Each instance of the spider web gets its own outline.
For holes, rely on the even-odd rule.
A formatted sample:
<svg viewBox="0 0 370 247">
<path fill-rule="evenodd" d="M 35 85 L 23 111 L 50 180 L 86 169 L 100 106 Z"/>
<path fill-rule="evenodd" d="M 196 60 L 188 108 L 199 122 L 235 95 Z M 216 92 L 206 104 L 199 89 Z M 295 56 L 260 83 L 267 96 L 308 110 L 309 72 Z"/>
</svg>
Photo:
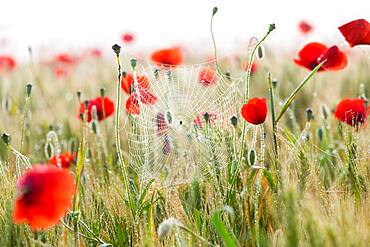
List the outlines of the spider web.
<svg viewBox="0 0 370 247">
<path fill-rule="evenodd" d="M 239 81 L 235 80 L 232 82 L 215 70 L 215 75 L 213 79 L 215 83 L 207 86 L 199 82 L 199 73 L 203 70 L 209 68 L 215 68 L 214 64 L 208 63 L 170 67 L 159 66 L 145 60 L 138 60 L 136 74 L 146 76 L 150 82 L 150 92 L 158 99 L 154 105 L 147 105 L 139 100 L 140 114 L 136 115 L 128 115 L 125 125 L 129 155 L 130 166 L 134 169 L 142 181 L 154 179 L 166 184 L 171 185 L 190 181 L 195 176 L 205 176 L 225 167 L 228 161 L 230 148 L 227 144 L 227 139 L 232 130 L 231 117 L 239 115 L 237 100 Z M 127 72 L 132 72 L 128 64 L 129 59 L 125 59 L 126 63 L 123 67 L 127 69 Z M 209 121 L 204 119 L 208 113 Z M 137 87 L 137 80 L 133 88 Z"/>
</svg>

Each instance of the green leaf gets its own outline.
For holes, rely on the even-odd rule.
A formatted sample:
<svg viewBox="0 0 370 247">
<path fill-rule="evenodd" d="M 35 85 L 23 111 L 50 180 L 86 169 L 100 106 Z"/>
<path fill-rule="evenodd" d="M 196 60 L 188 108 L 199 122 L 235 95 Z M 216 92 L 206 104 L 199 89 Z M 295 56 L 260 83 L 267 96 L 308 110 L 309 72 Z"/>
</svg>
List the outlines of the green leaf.
<svg viewBox="0 0 370 247">
<path fill-rule="evenodd" d="M 215 213 L 212 218 L 212 223 L 219 236 L 222 237 L 223 241 L 224 241 L 226 246 L 229 247 L 238 246 L 237 242 L 234 240 L 233 236 L 229 233 L 227 228 L 223 222 L 221 221 L 219 213 Z"/>
</svg>

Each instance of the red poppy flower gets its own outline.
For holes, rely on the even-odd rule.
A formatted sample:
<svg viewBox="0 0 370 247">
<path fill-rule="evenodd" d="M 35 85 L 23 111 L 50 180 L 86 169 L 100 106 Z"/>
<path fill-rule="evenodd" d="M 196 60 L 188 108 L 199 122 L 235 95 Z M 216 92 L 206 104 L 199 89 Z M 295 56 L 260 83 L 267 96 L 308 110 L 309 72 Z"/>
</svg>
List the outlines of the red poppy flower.
<svg viewBox="0 0 370 247">
<path fill-rule="evenodd" d="M 76 154 L 72 154 L 69 152 L 64 152 L 66 153 L 62 153 L 59 155 L 60 163 L 61 167 L 64 168 L 68 168 L 75 162 Z M 58 163 L 56 155 L 55 155 L 50 159 L 48 160 L 49 164 L 51 164 L 55 166 L 58 166 Z"/>
<path fill-rule="evenodd" d="M 131 33 L 124 33 L 122 36 L 122 41 L 127 44 L 130 43 L 132 43 L 134 40 L 134 35 Z"/>
<path fill-rule="evenodd" d="M 6 72 L 9 72 L 14 70 L 16 66 L 16 63 L 14 59 L 10 56 L 4 55 L 0 55 L 0 74 L 2 74 Z"/>
<path fill-rule="evenodd" d="M 158 64 L 161 64 L 167 66 L 176 66 L 182 63 L 182 53 L 180 48 L 176 47 L 174 48 L 158 50 L 151 55 L 152 62 L 153 61 Z"/>
<path fill-rule="evenodd" d="M 114 113 L 114 102 L 110 99 L 108 97 L 104 97 L 104 99 L 101 97 L 97 97 L 97 98 L 89 100 L 88 106 L 87 109 L 87 121 L 90 122 L 92 118 L 92 109 L 94 105 L 96 108 L 98 119 L 100 121 Z M 85 111 L 85 102 L 81 103 L 79 113 L 84 115 Z"/>
<path fill-rule="evenodd" d="M 337 119 L 348 124 L 352 126 L 358 126 L 359 124 L 363 124 L 366 121 L 367 117 L 367 112 L 365 102 L 363 99 L 343 99 L 337 106 L 334 114 Z"/>
<path fill-rule="evenodd" d="M 126 93 L 130 94 L 131 92 L 132 87 L 134 83 L 134 78 L 132 74 L 130 73 L 128 73 L 123 76 L 121 80 L 121 87 Z M 137 75 L 137 77 L 138 87 L 143 90 L 149 90 L 150 87 L 149 80 L 146 76 L 142 75 L 142 76 Z"/>
<path fill-rule="evenodd" d="M 257 125 L 261 124 L 265 121 L 267 114 L 267 108 L 266 99 L 264 98 L 259 98 L 255 97 L 255 98 L 250 99 L 247 103 L 242 106 L 241 110 L 241 114 L 244 119 L 248 122 L 252 124 Z"/>
<path fill-rule="evenodd" d="M 54 59 L 55 62 L 61 64 L 68 65 L 72 65 L 76 63 L 78 59 L 75 57 L 74 57 L 67 53 L 61 53 L 57 55 L 56 55 Z"/>
<path fill-rule="evenodd" d="M 301 21 L 298 26 L 300 31 L 304 34 L 307 34 L 311 32 L 313 28 L 312 25 L 304 21 Z"/>
<path fill-rule="evenodd" d="M 199 128 L 203 128 L 203 125 L 204 127 L 206 123 L 205 116 L 204 116 L 206 112 L 201 112 L 197 114 L 193 121 L 194 125 L 198 127 Z M 209 117 L 209 121 L 208 119 L 209 124 L 214 124 L 218 117 L 218 114 L 215 112 L 207 112 Z"/>
<path fill-rule="evenodd" d="M 364 19 L 357 19 L 359 20 L 355 20 L 343 25 L 338 28 L 344 37 L 351 47 L 358 45 L 370 45 L 370 24 Z"/>
<path fill-rule="evenodd" d="M 89 54 L 91 57 L 95 57 L 97 58 L 101 57 L 103 53 L 102 50 L 101 50 L 98 48 L 92 48 L 91 50 L 90 48 Z"/>
<path fill-rule="evenodd" d="M 300 51 L 297 59 L 293 59 L 295 63 L 310 70 L 314 69 L 321 61 L 327 59 L 326 63 L 318 70 L 321 71 L 333 71 L 340 70 L 346 67 L 347 63 L 347 57 L 342 51 L 341 52 L 337 46 L 333 46 L 329 48 L 323 44 L 316 42 L 312 42 L 303 47 Z"/>
<path fill-rule="evenodd" d="M 71 173 L 67 170 L 52 166 L 44 165 L 35 165 L 22 176 L 18 181 L 18 186 L 19 194 L 16 200 L 13 215 L 14 222 L 18 224 L 28 223 L 32 230 L 40 230 L 49 228 L 56 224 L 58 224 L 60 220 L 67 212 L 71 208 L 71 204 L 74 193 L 74 179 Z"/>
<path fill-rule="evenodd" d="M 217 76 L 216 72 L 211 68 L 209 67 L 205 67 L 207 68 L 201 68 L 198 75 L 198 81 L 205 86 L 208 86 L 216 83 L 218 79 Z"/>
</svg>

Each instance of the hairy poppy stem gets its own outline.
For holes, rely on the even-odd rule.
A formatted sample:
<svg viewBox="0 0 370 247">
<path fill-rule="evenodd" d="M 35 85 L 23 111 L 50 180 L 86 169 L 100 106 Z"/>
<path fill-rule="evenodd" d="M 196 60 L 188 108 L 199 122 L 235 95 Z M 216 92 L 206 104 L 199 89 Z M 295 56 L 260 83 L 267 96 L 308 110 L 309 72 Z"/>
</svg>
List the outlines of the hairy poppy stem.
<svg viewBox="0 0 370 247">
<path fill-rule="evenodd" d="M 267 32 L 263 38 L 255 45 L 252 51 L 249 59 L 247 71 L 246 76 L 245 92 L 244 99 L 244 103 L 248 103 L 247 102 L 249 98 L 250 90 L 251 72 L 255 54 L 258 48 L 275 28 L 275 24 L 270 24 L 269 28 Z M 245 120 L 243 123 L 243 127 L 241 139 L 241 144 L 240 153 L 239 164 L 241 164 L 245 142 L 246 122 Z"/>
<path fill-rule="evenodd" d="M 213 28 L 213 19 L 218 10 L 218 8 L 216 7 L 214 7 L 213 10 L 210 23 L 210 28 L 211 34 L 214 50 L 214 57 L 215 61 L 216 69 L 219 73 L 220 75 L 224 75 L 223 74 L 218 64 L 217 57 L 217 49 L 214 35 Z"/>
<path fill-rule="evenodd" d="M 124 183 L 126 188 L 127 198 L 129 202 L 129 205 L 131 205 L 131 198 L 129 190 L 130 189 L 129 184 L 128 175 L 126 170 L 126 166 L 124 161 L 121 148 L 120 137 L 120 115 L 121 93 L 121 70 L 120 53 L 120 49 L 121 47 L 116 44 L 116 45 L 111 46 L 114 51 L 116 55 L 116 59 L 118 68 L 118 72 L 116 90 L 116 104 L 115 125 L 115 134 L 116 150 L 120 167 L 121 167 L 121 171 L 123 176 Z"/>
</svg>

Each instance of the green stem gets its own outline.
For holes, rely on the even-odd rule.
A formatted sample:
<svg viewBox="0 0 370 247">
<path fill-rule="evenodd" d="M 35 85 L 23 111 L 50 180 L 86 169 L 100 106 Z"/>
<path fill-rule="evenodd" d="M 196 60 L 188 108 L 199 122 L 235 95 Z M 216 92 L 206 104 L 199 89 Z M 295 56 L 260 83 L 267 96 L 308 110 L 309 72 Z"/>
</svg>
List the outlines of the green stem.
<svg viewBox="0 0 370 247">
<path fill-rule="evenodd" d="M 268 73 L 268 85 L 270 97 L 271 118 L 272 122 L 273 141 L 274 151 L 275 160 L 277 160 L 278 156 L 278 152 L 277 133 L 277 128 L 275 118 L 275 108 L 274 95 L 272 83 L 271 75 L 272 74 Z"/>
<path fill-rule="evenodd" d="M 131 198 L 129 190 L 129 182 L 126 167 L 122 153 L 121 147 L 120 136 L 120 116 L 121 94 L 121 66 L 120 57 L 118 53 L 116 56 L 118 68 L 118 73 L 116 89 L 116 103 L 115 124 L 115 134 L 116 150 L 118 157 L 118 159 L 122 174 L 125 186 L 128 202 L 129 200 L 129 205 L 131 205 Z"/>
<path fill-rule="evenodd" d="M 252 65 L 254 61 L 255 54 L 258 48 L 275 28 L 275 24 L 270 24 L 269 28 L 267 32 L 263 38 L 255 45 L 252 51 L 249 59 L 247 71 L 246 76 L 246 81 L 245 86 L 246 84 L 244 99 L 244 103 L 248 103 L 247 102 L 249 98 L 250 91 L 250 87 L 251 75 Z M 240 152 L 239 164 L 241 164 L 242 159 L 243 155 L 243 152 L 245 144 L 244 138 L 245 138 L 246 125 L 246 121 L 243 121 L 243 126 Z"/>
<path fill-rule="evenodd" d="M 26 119 L 29 106 L 30 96 L 27 96 L 24 107 L 24 110 L 22 120 L 21 138 L 20 147 L 20 151 L 22 154 L 23 150 L 23 146 L 25 133 L 25 121 Z"/>
</svg>

